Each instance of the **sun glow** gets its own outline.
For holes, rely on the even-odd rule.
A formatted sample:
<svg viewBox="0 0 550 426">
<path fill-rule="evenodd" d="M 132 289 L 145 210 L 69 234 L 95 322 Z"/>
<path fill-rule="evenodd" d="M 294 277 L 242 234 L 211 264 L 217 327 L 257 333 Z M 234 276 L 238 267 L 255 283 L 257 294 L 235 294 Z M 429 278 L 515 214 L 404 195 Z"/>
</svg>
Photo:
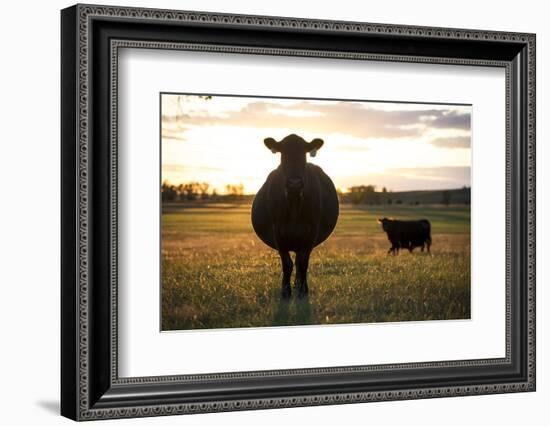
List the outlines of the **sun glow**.
<svg viewBox="0 0 550 426">
<path fill-rule="evenodd" d="M 279 140 L 293 132 L 308 140 L 321 137 L 326 142 L 316 157 L 307 160 L 322 167 L 338 187 L 344 190 L 354 185 L 370 184 L 398 191 L 402 190 L 451 188 L 470 185 L 469 169 L 471 164 L 470 127 L 471 106 L 329 101 L 319 101 L 219 96 L 205 97 L 162 94 L 162 180 L 174 184 L 190 182 L 206 182 L 219 193 L 223 193 L 227 184 L 243 184 L 245 193 L 255 193 L 263 183 L 268 173 L 278 165 L 280 158 L 265 148 L 263 141 L 267 136 Z"/>
</svg>

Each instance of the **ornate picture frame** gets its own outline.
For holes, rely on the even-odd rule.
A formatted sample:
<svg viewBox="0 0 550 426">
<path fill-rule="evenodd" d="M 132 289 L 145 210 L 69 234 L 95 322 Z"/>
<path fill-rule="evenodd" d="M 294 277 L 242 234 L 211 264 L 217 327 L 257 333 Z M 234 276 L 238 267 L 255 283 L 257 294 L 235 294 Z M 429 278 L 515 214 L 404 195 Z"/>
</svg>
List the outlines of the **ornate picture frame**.
<svg viewBox="0 0 550 426">
<path fill-rule="evenodd" d="M 531 391 L 535 390 L 535 34 L 347 22 L 86 5 L 77 5 L 61 11 L 62 85 L 62 115 L 61 126 L 62 194 L 61 371 L 61 414 L 74 420 L 86 420 L 334 404 Z M 337 365 L 316 368 L 141 377 L 119 377 L 117 294 L 118 224 L 117 123 L 118 53 L 121 48 L 180 50 L 322 58 L 496 67 L 504 69 L 506 76 L 506 252 L 506 356 L 501 358 L 347 366 Z"/>
</svg>

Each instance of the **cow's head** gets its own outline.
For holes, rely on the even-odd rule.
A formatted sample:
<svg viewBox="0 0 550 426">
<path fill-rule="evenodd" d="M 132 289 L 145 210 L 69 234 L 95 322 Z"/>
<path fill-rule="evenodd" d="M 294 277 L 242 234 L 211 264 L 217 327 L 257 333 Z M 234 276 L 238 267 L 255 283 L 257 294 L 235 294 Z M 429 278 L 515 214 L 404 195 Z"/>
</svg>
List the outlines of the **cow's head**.
<svg viewBox="0 0 550 426">
<path fill-rule="evenodd" d="M 316 154 L 317 150 L 321 148 L 324 143 L 322 139 L 315 138 L 310 143 L 295 134 L 291 134 L 279 142 L 275 141 L 272 137 L 264 140 L 264 145 L 274 153 L 281 153 L 281 169 L 284 175 L 285 183 L 285 193 L 289 196 L 302 196 L 306 178 L 305 169 L 306 171 L 306 154 L 309 153 L 313 158 Z"/>
<path fill-rule="evenodd" d="M 381 224 L 384 231 L 387 232 L 390 230 L 390 226 L 393 221 L 390 219 L 383 217 L 385 218 L 380 218 L 376 221 L 380 224 Z"/>
</svg>

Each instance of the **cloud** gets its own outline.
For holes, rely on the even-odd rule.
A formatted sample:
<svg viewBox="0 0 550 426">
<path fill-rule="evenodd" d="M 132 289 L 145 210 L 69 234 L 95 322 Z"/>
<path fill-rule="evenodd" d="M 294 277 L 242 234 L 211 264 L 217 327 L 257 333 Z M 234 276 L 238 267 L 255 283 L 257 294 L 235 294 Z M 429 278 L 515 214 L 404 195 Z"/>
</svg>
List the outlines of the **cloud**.
<svg viewBox="0 0 550 426">
<path fill-rule="evenodd" d="M 470 130 L 471 123 L 470 114 L 466 114 L 460 113 L 456 111 L 448 111 L 441 114 L 437 115 L 432 118 L 434 119 L 430 121 L 430 126 L 435 128 L 444 129 Z"/>
<path fill-rule="evenodd" d="M 208 102 L 216 102 L 216 96 L 210 101 L 205 102 L 204 109 L 179 116 L 163 114 L 162 119 L 163 135 L 172 135 L 185 132 L 184 126 L 232 126 L 270 129 L 281 128 L 293 129 L 295 133 L 307 133 L 324 137 L 337 133 L 361 139 L 382 138 L 388 139 L 421 137 L 429 129 L 441 129 L 448 130 L 455 129 L 470 130 L 470 114 L 443 108 L 390 110 L 378 109 L 366 103 L 343 101 L 324 102 L 307 100 L 289 103 L 271 100 L 253 100 L 240 109 L 228 111 L 223 114 L 208 114 Z"/>
<path fill-rule="evenodd" d="M 185 136 L 185 131 L 188 129 L 184 127 L 177 129 L 171 129 L 163 126 L 162 131 L 162 139 L 170 139 L 182 141 L 186 141 L 187 139 Z"/>
<path fill-rule="evenodd" d="M 429 167 L 407 168 L 397 168 L 388 170 L 387 174 L 405 177 L 413 177 L 426 180 L 443 181 L 453 181 L 470 182 L 470 167 L 462 166 L 442 166 L 440 167 Z"/>
<path fill-rule="evenodd" d="M 442 137 L 434 139 L 430 142 L 432 145 L 443 148 L 470 148 L 471 143 L 470 136 L 458 136 L 456 137 Z"/>
<path fill-rule="evenodd" d="M 219 167 L 199 166 L 186 165 L 172 164 L 162 164 L 162 172 L 169 172 L 176 173 L 180 172 L 199 171 L 208 171 L 221 172 L 225 170 Z"/>
<path fill-rule="evenodd" d="M 335 182 L 339 187 L 346 188 L 356 185 L 373 184 L 380 188 L 385 187 L 394 191 L 426 190 L 445 189 L 460 188 L 464 186 L 471 186 L 470 167 L 440 166 L 442 167 L 395 168 L 388 169 L 382 173 L 375 173 L 342 178 L 340 181 Z"/>
<path fill-rule="evenodd" d="M 355 152 L 359 152 L 363 153 L 367 151 L 371 150 L 371 148 L 364 146 L 363 146 L 356 144 L 338 144 L 338 149 L 342 151 Z"/>
</svg>

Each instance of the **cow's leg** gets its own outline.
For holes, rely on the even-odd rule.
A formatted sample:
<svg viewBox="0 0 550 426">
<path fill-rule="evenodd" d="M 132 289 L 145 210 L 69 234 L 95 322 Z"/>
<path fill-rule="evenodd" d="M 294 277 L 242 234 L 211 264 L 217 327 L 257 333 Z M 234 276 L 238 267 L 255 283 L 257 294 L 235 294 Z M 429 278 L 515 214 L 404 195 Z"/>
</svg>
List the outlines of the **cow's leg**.
<svg viewBox="0 0 550 426">
<path fill-rule="evenodd" d="M 286 299 L 290 298 L 291 294 L 291 289 L 290 280 L 293 268 L 293 264 L 292 260 L 288 251 L 279 251 L 279 253 L 281 260 L 283 275 L 282 281 L 281 296 L 282 298 Z"/>
<path fill-rule="evenodd" d="M 431 238 L 428 238 L 426 242 L 427 252 L 429 254 L 431 254 L 430 250 L 431 242 Z"/>
<path fill-rule="evenodd" d="M 307 272 L 311 250 L 305 250 L 296 252 L 296 268 L 295 287 L 298 293 L 298 297 L 301 298 L 306 297 L 308 293 Z"/>
</svg>

